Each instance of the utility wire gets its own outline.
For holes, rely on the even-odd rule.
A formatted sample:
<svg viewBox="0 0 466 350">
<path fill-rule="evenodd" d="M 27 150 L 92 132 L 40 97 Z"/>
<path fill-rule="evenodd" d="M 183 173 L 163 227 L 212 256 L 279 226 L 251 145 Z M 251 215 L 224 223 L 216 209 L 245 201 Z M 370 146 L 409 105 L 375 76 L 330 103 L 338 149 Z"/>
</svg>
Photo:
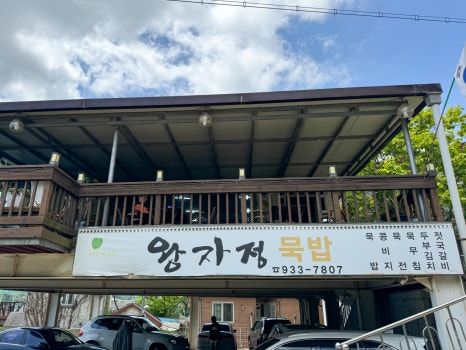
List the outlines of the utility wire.
<svg viewBox="0 0 466 350">
<path fill-rule="evenodd" d="M 251 8 L 275 10 L 299 12 L 352 16 L 395 19 L 406 20 L 420 21 L 449 23 L 466 24 L 466 19 L 462 18 L 434 16 L 411 14 L 385 12 L 346 10 L 315 7 L 296 5 L 289 5 L 265 3 L 252 2 L 233 0 L 166 0 L 169 1 L 187 3 L 192 3 L 204 5 L 216 5 L 236 7 Z M 453 79 L 440 119 L 442 120 L 447 102 L 454 82 L 456 80 Z M 433 139 L 429 152 L 428 158 L 432 157 L 434 143 Z M 434 138 L 437 133 L 439 125 L 436 124 Z"/>
<path fill-rule="evenodd" d="M 346 10 L 314 7 L 295 5 L 288 5 L 264 3 L 252 2 L 233 0 L 166 0 L 169 1 L 187 3 L 192 3 L 204 5 L 216 5 L 238 7 L 288 11 L 311 13 L 316 13 L 351 16 L 397 19 L 419 21 L 438 22 L 449 23 L 466 24 L 466 19 L 462 18 L 450 17 L 433 16 L 410 14 L 383 12 L 366 11 Z M 439 122 L 443 119 L 444 111 L 454 83 L 455 79 L 453 79 Z M 434 140 L 432 140 L 431 146 L 428 155 L 428 160 L 432 156 L 434 144 Z M 434 139 L 437 133 L 439 125 L 435 125 L 435 130 Z"/>
<path fill-rule="evenodd" d="M 316 13 L 337 15 L 352 16 L 394 19 L 418 21 L 437 22 L 449 23 L 466 24 L 466 19 L 464 18 L 435 16 L 411 14 L 395 13 L 377 11 L 362 11 L 313 7 L 297 5 L 288 5 L 264 3 L 233 0 L 166 0 L 169 1 L 187 3 L 192 3 L 204 5 L 216 5 L 236 7 L 265 9 L 310 13 Z"/>
</svg>

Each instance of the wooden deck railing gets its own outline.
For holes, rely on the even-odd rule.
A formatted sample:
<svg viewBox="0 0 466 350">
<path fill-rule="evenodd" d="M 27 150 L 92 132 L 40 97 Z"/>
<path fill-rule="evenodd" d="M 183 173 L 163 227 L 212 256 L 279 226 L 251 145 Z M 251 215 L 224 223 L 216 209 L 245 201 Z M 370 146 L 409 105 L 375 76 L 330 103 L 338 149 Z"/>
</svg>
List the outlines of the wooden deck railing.
<svg viewBox="0 0 466 350">
<path fill-rule="evenodd" d="M 79 187 L 76 182 L 59 169 L 47 165 L 43 166 L 9 166 L 0 168 L 0 225 L 14 227 L 44 225 L 50 229 L 71 236 L 76 235 L 74 227 L 77 198 Z"/>
<path fill-rule="evenodd" d="M 58 168 L 48 165 L 37 166 L 10 166 L 0 168 L 0 237 L 18 235 L 18 227 L 23 232 L 39 227 L 69 240 L 77 235 L 77 227 L 107 226 L 168 225 L 230 224 L 269 223 L 288 224 L 293 223 L 304 224 L 390 222 L 417 221 L 443 221 L 436 190 L 435 178 L 422 175 L 406 176 L 255 179 L 208 180 L 200 181 L 171 181 L 128 183 L 101 183 L 79 184 Z M 144 208 L 141 215 L 133 209 L 142 203 Z"/>
<path fill-rule="evenodd" d="M 297 223 L 302 224 L 314 223 L 367 222 L 441 221 L 442 217 L 435 190 L 435 179 L 422 176 L 388 176 L 384 177 L 301 178 L 191 181 L 178 181 L 142 183 L 96 184 L 83 185 L 80 190 L 78 206 L 79 210 L 78 221 L 81 226 L 95 226 L 193 224 Z M 133 210 L 140 202 L 141 197 L 145 197 L 145 214 L 141 216 Z"/>
</svg>

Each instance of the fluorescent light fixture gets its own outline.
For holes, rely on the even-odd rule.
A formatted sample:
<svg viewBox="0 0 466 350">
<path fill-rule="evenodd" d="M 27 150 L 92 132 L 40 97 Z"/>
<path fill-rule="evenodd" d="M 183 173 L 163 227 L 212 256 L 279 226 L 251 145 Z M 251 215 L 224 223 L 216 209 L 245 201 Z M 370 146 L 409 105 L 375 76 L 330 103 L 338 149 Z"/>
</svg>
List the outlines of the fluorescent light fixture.
<svg viewBox="0 0 466 350">
<path fill-rule="evenodd" d="M 164 177 L 163 170 L 157 170 L 156 177 L 156 181 L 163 181 L 163 175 Z"/>
<path fill-rule="evenodd" d="M 239 179 L 245 179 L 245 168 L 239 168 Z"/>
<path fill-rule="evenodd" d="M 336 169 L 336 167 L 334 166 L 329 166 L 329 176 L 337 176 Z"/>
<path fill-rule="evenodd" d="M 80 184 L 85 182 L 86 178 L 86 176 L 84 172 L 79 172 L 77 178 L 77 182 L 80 183 Z"/>
<path fill-rule="evenodd" d="M 436 176 L 437 174 L 435 166 L 433 163 L 427 163 L 426 166 L 426 172 L 428 176 Z"/>
<path fill-rule="evenodd" d="M 52 152 L 50 159 L 49 164 L 56 166 L 60 165 L 59 164 L 60 159 L 61 155 L 60 154 L 56 152 Z"/>
</svg>

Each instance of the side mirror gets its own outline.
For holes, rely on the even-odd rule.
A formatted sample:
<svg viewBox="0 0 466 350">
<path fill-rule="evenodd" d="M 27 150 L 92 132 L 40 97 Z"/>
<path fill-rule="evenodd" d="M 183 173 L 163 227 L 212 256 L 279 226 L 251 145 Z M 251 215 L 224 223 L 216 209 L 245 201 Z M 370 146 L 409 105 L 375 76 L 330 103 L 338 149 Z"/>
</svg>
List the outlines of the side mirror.
<svg viewBox="0 0 466 350">
<path fill-rule="evenodd" d="M 48 344 L 44 342 L 40 342 L 42 343 L 39 343 L 38 348 L 41 350 L 50 350 L 50 348 Z"/>
</svg>

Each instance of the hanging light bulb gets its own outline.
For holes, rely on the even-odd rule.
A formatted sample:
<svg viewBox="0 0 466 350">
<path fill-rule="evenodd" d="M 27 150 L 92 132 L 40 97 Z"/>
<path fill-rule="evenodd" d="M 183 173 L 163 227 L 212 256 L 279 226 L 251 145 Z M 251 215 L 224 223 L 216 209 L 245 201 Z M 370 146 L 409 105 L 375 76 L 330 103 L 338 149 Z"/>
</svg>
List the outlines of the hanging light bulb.
<svg viewBox="0 0 466 350">
<path fill-rule="evenodd" d="M 212 118 L 208 112 L 204 112 L 200 115 L 199 120 L 199 124 L 204 127 L 210 127 L 212 123 Z"/>
</svg>

